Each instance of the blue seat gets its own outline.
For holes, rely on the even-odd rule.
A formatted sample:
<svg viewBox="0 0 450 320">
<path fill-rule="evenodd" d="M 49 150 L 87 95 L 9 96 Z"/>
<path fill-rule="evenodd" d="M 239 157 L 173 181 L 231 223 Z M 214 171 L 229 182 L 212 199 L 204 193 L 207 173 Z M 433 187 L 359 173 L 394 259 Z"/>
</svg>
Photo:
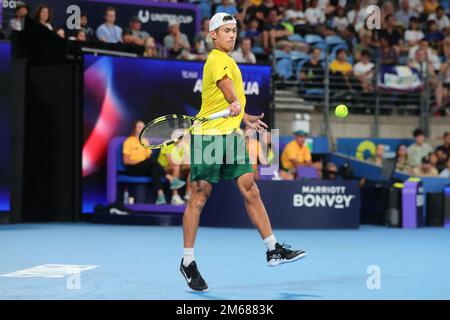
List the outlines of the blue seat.
<svg viewBox="0 0 450 320">
<path fill-rule="evenodd" d="M 339 36 L 333 35 L 335 36 L 327 36 L 325 39 L 326 44 L 329 46 L 333 46 L 341 44 L 345 44 L 346 46 L 346 41 Z"/>
<path fill-rule="evenodd" d="M 298 34 L 294 34 L 290 36 L 288 36 L 288 40 L 294 42 L 305 42 L 304 38 L 300 35 Z"/>
<path fill-rule="evenodd" d="M 313 34 L 309 34 L 304 37 L 305 42 L 311 45 L 319 43 L 325 43 L 324 39 L 321 36 Z"/>
</svg>

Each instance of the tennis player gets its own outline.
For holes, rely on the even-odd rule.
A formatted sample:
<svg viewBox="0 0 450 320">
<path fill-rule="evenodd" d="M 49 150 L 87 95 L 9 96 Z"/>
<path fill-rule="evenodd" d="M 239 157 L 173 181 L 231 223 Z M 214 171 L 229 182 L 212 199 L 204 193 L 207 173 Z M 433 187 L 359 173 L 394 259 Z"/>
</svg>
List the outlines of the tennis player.
<svg viewBox="0 0 450 320">
<path fill-rule="evenodd" d="M 194 257 L 194 245 L 201 212 L 210 194 L 213 184 L 218 182 L 222 179 L 235 181 L 244 199 L 247 212 L 252 222 L 258 230 L 267 248 L 266 256 L 269 266 L 275 266 L 282 263 L 295 261 L 305 256 L 307 252 L 300 250 L 291 250 L 289 245 L 280 245 L 273 234 L 270 221 L 253 177 L 253 171 L 248 154 L 245 150 L 245 141 L 240 129 L 240 125 L 243 120 L 246 127 L 260 131 L 268 127 L 261 120 L 264 115 L 250 116 L 244 112 L 246 100 L 241 72 L 234 60 L 229 55 L 235 47 L 237 32 L 236 18 L 225 13 L 217 13 L 210 19 L 209 32 L 215 47 L 209 54 L 203 69 L 202 96 L 202 104 L 198 117 L 207 117 L 216 112 L 230 108 L 230 116 L 206 122 L 192 132 L 191 147 L 191 197 L 186 207 L 183 218 L 184 247 L 180 270 L 190 288 L 197 291 L 203 291 L 209 288 L 198 269 Z M 227 156 L 227 161 L 212 163 L 203 159 L 199 162 L 198 157 L 218 144 L 223 147 L 224 160 Z M 234 159 L 229 160 L 230 153 Z M 244 150 L 241 154 L 238 150 Z"/>
</svg>

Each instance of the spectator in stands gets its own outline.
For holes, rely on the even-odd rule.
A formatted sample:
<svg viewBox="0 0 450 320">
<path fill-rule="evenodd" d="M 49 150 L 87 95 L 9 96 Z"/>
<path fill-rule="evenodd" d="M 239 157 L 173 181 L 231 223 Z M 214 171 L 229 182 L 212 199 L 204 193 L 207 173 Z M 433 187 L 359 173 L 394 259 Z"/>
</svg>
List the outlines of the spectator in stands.
<svg viewBox="0 0 450 320">
<path fill-rule="evenodd" d="M 293 33 L 286 29 L 285 26 L 280 23 L 277 9 L 271 9 L 267 16 L 267 22 L 265 25 L 265 29 L 262 35 L 263 37 L 263 42 L 264 48 L 268 54 L 272 48 L 278 47 L 278 48 L 286 46 L 286 43 L 288 43 L 288 37 Z"/>
<path fill-rule="evenodd" d="M 419 48 L 424 50 L 426 52 L 426 56 L 428 60 L 430 60 L 433 65 L 435 71 L 436 70 L 440 70 L 441 66 L 441 63 L 439 58 L 432 48 L 430 48 L 428 40 L 425 38 L 421 40 L 420 40 L 418 45 L 415 46 L 409 49 L 408 59 L 414 59 L 415 55 L 415 51 L 419 49 Z"/>
<path fill-rule="evenodd" d="M 125 31 L 123 38 L 123 43 L 128 44 L 140 46 L 144 46 L 145 39 L 149 37 L 150 35 L 145 31 L 141 30 L 142 26 L 141 21 L 140 21 L 138 16 L 133 16 L 131 19 L 130 23 L 130 27 Z"/>
<path fill-rule="evenodd" d="M 450 156 L 446 164 L 446 168 L 442 171 L 441 172 L 439 175 L 439 177 L 444 178 L 450 178 Z"/>
<path fill-rule="evenodd" d="M 387 29 L 389 24 L 388 21 L 387 17 L 391 16 L 395 17 L 395 10 L 394 6 L 391 1 L 384 1 L 381 7 L 381 19 L 382 29 Z"/>
<path fill-rule="evenodd" d="M 259 23 L 257 19 L 253 19 L 251 20 L 250 20 L 245 31 L 244 32 L 244 37 L 252 40 L 252 45 L 255 46 L 262 47 L 261 33 L 259 30 Z"/>
<path fill-rule="evenodd" d="M 332 18 L 331 23 L 331 28 L 338 33 L 341 34 L 345 33 L 350 24 L 345 13 L 345 8 L 341 7 L 338 6 L 336 10 L 336 15 Z"/>
<path fill-rule="evenodd" d="M 45 5 L 40 5 L 37 9 L 34 17 L 37 22 L 38 22 L 49 29 L 53 31 L 53 28 L 50 22 L 52 18 L 52 13 L 50 9 L 47 5 L 43 4 Z"/>
<path fill-rule="evenodd" d="M 144 57 L 153 58 L 158 57 L 157 49 L 156 48 L 156 44 L 153 37 L 150 36 L 146 38 L 144 42 L 144 51 L 143 55 Z"/>
<path fill-rule="evenodd" d="M 439 172 L 440 172 L 446 168 L 448 159 L 449 157 L 448 149 L 443 146 L 440 146 L 436 148 L 434 153 L 437 159 L 436 162 L 435 166 L 438 171 Z"/>
<path fill-rule="evenodd" d="M 328 162 L 330 163 L 327 163 L 323 172 L 322 178 L 324 179 L 331 180 L 337 180 L 338 168 L 333 162 Z"/>
<path fill-rule="evenodd" d="M 320 34 L 325 36 L 329 35 L 333 35 L 336 33 L 327 29 L 325 26 L 326 19 L 325 18 L 325 14 L 323 10 L 318 6 L 318 0 L 310 0 L 308 7 L 305 12 L 305 17 L 308 24 L 308 32 L 311 33 Z"/>
<path fill-rule="evenodd" d="M 371 156 L 368 160 L 368 162 L 374 164 L 378 166 L 382 166 L 383 165 L 384 157 L 384 145 L 380 144 L 377 144 L 375 154 Z"/>
<path fill-rule="evenodd" d="M 61 27 L 57 28 L 59 29 L 56 29 L 55 33 L 60 37 L 63 39 L 65 39 L 65 29 Z"/>
<path fill-rule="evenodd" d="M 445 37 L 443 33 L 439 30 L 436 21 L 432 20 L 428 20 L 430 21 L 427 21 L 427 31 L 425 37 L 433 48 L 439 52 L 442 52 L 443 41 Z"/>
<path fill-rule="evenodd" d="M 94 29 L 89 26 L 88 17 L 86 13 L 81 13 L 80 18 L 80 22 L 81 30 L 85 33 L 85 37 L 87 39 L 82 41 L 93 40 L 94 38 Z"/>
<path fill-rule="evenodd" d="M 190 136 L 184 136 L 182 140 L 177 143 L 166 146 L 161 149 L 158 158 L 159 164 L 163 167 L 166 172 L 174 177 L 174 179 L 180 179 L 180 177 L 186 178 L 187 183 L 186 190 L 185 200 L 188 200 L 190 196 L 190 186 L 189 182 L 190 166 L 190 152 L 189 148 L 190 144 L 189 140 Z M 185 203 L 181 198 L 176 189 L 174 189 L 172 197 L 171 204 L 176 205 L 181 205 Z M 172 132 L 172 137 L 175 138 L 180 135 L 179 129 Z"/>
<path fill-rule="evenodd" d="M 282 12 L 281 11 L 279 7 L 275 4 L 273 0 L 263 0 L 261 5 L 258 6 L 257 10 L 262 13 L 263 17 L 267 17 L 268 16 L 270 11 L 272 10 L 276 10 L 278 15 Z"/>
<path fill-rule="evenodd" d="M 171 20 L 169 23 L 169 34 L 165 36 L 164 41 L 164 45 L 167 50 L 169 50 L 169 56 L 172 58 L 182 58 L 186 56 L 190 51 L 190 44 L 186 35 L 180 31 L 180 27 L 179 23 L 175 20 Z"/>
<path fill-rule="evenodd" d="M 445 29 L 450 27 L 450 21 L 449 17 L 445 14 L 445 9 L 441 6 L 440 6 L 436 9 L 436 13 L 430 14 L 428 17 L 429 22 L 431 20 L 436 22 L 439 30 L 441 31 L 445 31 Z"/>
<path fill-rule="evenodd" d="M 310 51 L 310 60 L 304 63 L 300 71 L 300 79 L 302 82 L 305 89 L 323 89 L 323 83 L 325 76 L 325 71 L 322 65 L 320 60 L 321 56 L 321 48 L 312 48 Z"/>
<path fill-rule="evenodd" d="M 333 78 L 333 83 L 332 87 L 336 89 L 342 88 L 342 82 L 344 82 L 349 89 L 353 89 L 350 83 L 350 78 L 352 74 L 352 66 L 347 60 L 347 52 L 345 48 L 340 48 L 336 53 L 336 58 L 330 63 L 329 68 Z"/>
<path fill-rule="evenodd" d="M 306 131 L 300 130 L 294 131 L 294 140 L 287 144 L 282 153 L 281 158 L 281 164 L 284 170 L 291 173 L 295 174 L 297 166 L 310 166 L 312 163 L 312 159 L 310 151 L 308 147 L 305 142 L 307 135 Z"/>
<path fill-rule="evenodd" d="M 18 2 L 16 3 L 15 14 L 15 18 L 11 19 L 9 22 L 9 32 L 16 31 L 21 31 L 24 29 L 24 25 L 25 17 L 28 15 L 29 11 L 29 7 L 23 2 Z"/>
<path fill-rule="evenodd" d="M 299 33 L 297 34 L 305 35 L 305 27 L 306 21 L 304 12 L 299 10 L 295 10 L 291 8 L 292 9 L 288 9 L 285 13 L 285 17 L 288 22 L 292 25 L 295 32 L 293 33 Z"/>
<path fill-rule="evenodd" d="M 166 173 L 164 169 L 151 155 L 151 149 L 144 148 L 139 141 L 139 134 L 145 124 L 141 121 L 136 121 L 133 125 L 133 129 L 132 133 L 125 141 L 123 145 L 123 162 L 126 167 L 126 174 L 132 176 L 148 176 L 152 177 L 153 183 L 157 196 L 156 204 L 166 204 L 165 196 L 162 189 L 161 178 L 165 176 L 170 182 L 170 186 L 172 190 L 176 190 L 184 186 L 185 182 L 178 179 Z"/>
<path fill-rule="evenodd" d="M 420 166 L 423 157 L 427 157 L 429 153 L 433 151 L 432 147 L 427 143 L 426 144 L 426 139 L 425 134 L 423 130 L 418 128 L 413 131 L 414 140 L 415 138 L 415 143 L 410 146 L 409 147 L 407 152 L 408 156 L 408 161 L 410 165 L 414 168 Z"/>
<path fill-rule="evenodd" d="M 413 175 L 416 176 L 437 177 L 438 173 L 437 169 L 432 166 L 431 161 L 429 156 L 424 156 L 421 160 L 421 165 L 416 167 L 412 170 Z"/>
<path fill-rule="evenodd" d="M 206 56 L 214 47 L 213 43 L 212 41 L 208 41 L 206 40 L 208 35 L 209 35 L 209 25 L 210 19 L 208 18 L 203 18 L 201 22 L 201 30 L 196 36 L 194 40 L 195 46 L 195 53 L 199 54 L 203 54 Z"/>
<path fill-rule="evenodd" d="M 221 12 L 226 13 L 230 15 L 235 16 L 238 12 L 237 7 L 236 9 L 236 4 L 234 0 L 222 0 L 222 4 L 216 7 L 216 13 Z"/>
<path fill-rule="evenodd" d="M 108 7 L 105 12 L 105 22 L 97 28 L 96 33 L 98 40 L 108 43 L 117 43 L 122 42 L 122 36 L 123 32 L 122 28 L 115 24 L 116 18 L 116 10 L 112 7 Z"/>
<path fill-rule="evenodd" d="M 352 9 L 347 14 L 347 19 L 349 23 L 353 27 L 356 32 L 359 32 L 364 26 L 367 13 L 366 14 L 367 4 L 367 0 L 356 0 Z"/>
<path fill-rule="evenodd" d="M 394 47 L 389 45 L 389 42 L 387 38 L 383 37 L 379 40 L 380 55 L 381 59 L 381 64 L 384 66 L 394 66 L 399 64 L 399 56 L 398 52 Z"/>
<path fill-rule="evenodd" d="M 424 14 L 428 16 L 429 15 L 436 12 L 437 9 L 440 5 L 438 0 L 423 0 L 423 10 Z"/>
<path fill-rule="evenodd" d="M 410 174 L 411 172 L 411 167 L 409 163 L 408 158 L 407 148 L 405 144 L 399 144 L 396 149 L 396 170 L 405 173 Z"/>
<path fill-rule="evenodd" d="M 419 18 L 422 13 L 423 13 L 423 0 L 409 0 L 409 4 L 412 10 L 416 13 Z"/>
<path fill-rule="evenodd" d="M 84 30 L 78 30 L 75 35 L 75 39 L 76 41 L 80 41 L 82 42 L 87 41 L 86 32 L 85 34 Z"/>
<path fill-rule="evenodd" d="M 400 32 L 395 28 L 396 22 L 395 16 L 391 14 L 387 14 L 385 18 L 385 22 L 386 28 L 381 29 L 379 33 L 379 39 L 387 39 L 389 46 L 392 47 L 399 53 L 401 48 L 403 44 L 403 41 Z"/>
<path fill-rule="evenodd" d="M 414 59 L 408 61 L 408 66 L 417 70 L 421 75 L 423 79 L 427 79 L 431 87 L 435 92 L 435 107 L 438 111 L 442 107 L 445 91 L 442 83 L 439 79 L 431 61 L 427 59 L 426 52 L 422 49 L 418 49 L 415 53 Z"/>
<path fill-rule="evenodd" d="M 396 16 L 397 21 L 401 24 L 404 29 L 406 29 L 411 22 L 412 17 L 413 18 L 418 18 L 418 14 L 411 8 L 409 0 L 401 0 L 401 6 L 400 10 L 397 11 Z"/>
<path fill-rule="evenodd" d="M 379 44 L 375 39 L 374 35 L 374 31 L 368 28 L 365 24 L 360 30 L 358 36 L 359 34 L 359 42 L 356 43 L 353 47 L 355 60 L 359 61 L 361 58 L 361 54 L 363 50 L 368 50 L 373 55 L 376 51 L 378 48 Z"/>
<path fill-rule="evenodd" d="M 374 88 L 373 87 L 373 81 L 375 65 L 371 61 L 371 56 L 369 50 L 363 50 L 361 54 L 361 60 L 354 65 L 353 69 L 354 75 L 360 82 L 364 92 L 372 92 Z"/>
<path fill-rule="evenodd" d="M 442 148 L 446 148 L 449 155 L 450 155 L 450 132 L 445 132 L 443 136 L 443 144 L 437 147 L 439 148 L 444 147 Z"/>
<path fill-rule="evenodd" d="M 409 25 L 409 29 L 405 31 L 404 38 L 405 41 L 408 46 L 411 47 L 418 45 L 419 41 L 423 39 L 425 36 L 421 29 L 420 28 L 420 22 L 418 18 L 416 17 L 411 17 Z"/>
<path fill-rule="evenodd" d="M 240 41 L 240 48 L 232 53 L 232 58 L 238 63 L 242 63 L 255 64 L 256 62 L 256 58 L 252 51 L 252 44 L 250 39 L 248 38 L 242 38 Z"/>
</svg>

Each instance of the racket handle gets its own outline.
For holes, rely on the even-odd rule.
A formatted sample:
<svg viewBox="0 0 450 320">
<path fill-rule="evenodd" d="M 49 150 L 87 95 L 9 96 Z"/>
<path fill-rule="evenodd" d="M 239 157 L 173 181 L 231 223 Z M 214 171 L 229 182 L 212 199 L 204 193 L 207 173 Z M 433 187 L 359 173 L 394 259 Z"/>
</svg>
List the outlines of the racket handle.
<svg viewBox="0 0 450 320">
<path fill-rule="evenodd" d="M 217 119 L 221 117 L 225 117 L 229 116 L 230 112 L 230 109 L 225 109 L 227 110 L 220 111 L 215 113 L 208 117 L 209 120 L 212 120 Z"/>
</svg>

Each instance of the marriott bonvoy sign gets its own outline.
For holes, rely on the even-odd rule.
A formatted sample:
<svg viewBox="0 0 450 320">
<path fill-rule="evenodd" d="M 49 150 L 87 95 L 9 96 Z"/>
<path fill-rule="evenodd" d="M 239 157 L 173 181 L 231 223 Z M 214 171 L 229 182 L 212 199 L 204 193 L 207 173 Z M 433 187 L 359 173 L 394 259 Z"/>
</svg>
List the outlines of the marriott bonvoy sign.
<svg viewBox="0 0 450 320">
<path fill-rule="evenodd" d="M 309 186 L 301 186 L 301 192 L 293 195 L 293 207 L 324 208 L 331 208 L 340 209 L 349 208 L 356 197 L 357 196 L 346 191 L 346 186 L 313 185 Z"/>
</svg>

